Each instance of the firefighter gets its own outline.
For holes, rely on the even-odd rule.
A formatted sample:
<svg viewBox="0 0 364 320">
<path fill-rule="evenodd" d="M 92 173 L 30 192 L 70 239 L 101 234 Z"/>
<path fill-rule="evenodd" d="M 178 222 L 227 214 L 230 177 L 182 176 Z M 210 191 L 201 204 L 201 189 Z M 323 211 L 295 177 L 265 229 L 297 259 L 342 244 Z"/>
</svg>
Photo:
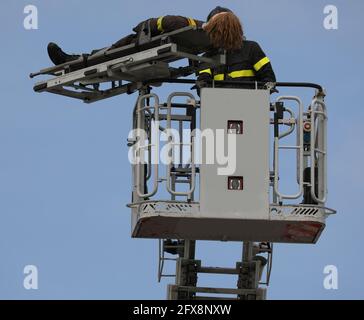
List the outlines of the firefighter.
<svg viewBox="0 0 364 320">
<path fill-rule="evenodd" d="M 243 29 L 238 17 L 229 9 L 221 7 L 217 7 L 208 14 L 207 22 L 202 27 L 207 33 L 214 48 L 205 56 L 212 56 L 222 51 L 226 51 L 227 57 L 226 65 L 214 69 L 210 68 L 206 69 L 200 71 L 198 76 L 197 87 L 200 88 L 207 85 L 213 80 L 215 80 L 215 86 L 219 86 L 219 81 L 227 80 L 230 81 L 255 81 L 274 84 L 277 81 L 270 61 L 257 42 L 245 40 Z M 250 84 L 245 87 L 250 87 Z"/>
<path fill-rule="evenodd" d="M 203 22 L 196 19 L 180 16 L 172 15 L 168 15 L 157 18 L 151 18 L 140 23 L 133 29 L 134 33 L 124 37 L 115 43 L 110 47 L 92 51 L 91 54 L 84 54 L 83 56 L 88 56 L 96 53 L 102 50 L 109 50 L 125 46 L 132 43 L 136 42 L 139 34 L 146 25 L 148 25 L 150 29 L 150 33 L 152 37 L 159 35 L 163 33 L 167 33 L 187 26 L 196 26 L 201 29 Z M 81 56 L 77 54 L 67 54 L 56 44 L 52 42 L 48 44 L 48 54 L 52 62 L 56 65 L 71 61 L 76 60 Z"/>
</svg>

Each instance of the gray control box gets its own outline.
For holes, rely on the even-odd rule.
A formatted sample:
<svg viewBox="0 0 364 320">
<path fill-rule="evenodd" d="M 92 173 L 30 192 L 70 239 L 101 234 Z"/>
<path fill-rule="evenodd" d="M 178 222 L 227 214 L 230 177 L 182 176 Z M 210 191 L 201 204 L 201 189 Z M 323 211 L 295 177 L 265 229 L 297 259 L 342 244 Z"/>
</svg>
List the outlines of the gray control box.
<svg viewBox="0 0 364 320">
<path fill-rule="evenodd" d="M 212 88 L 203 88 L 201 92 L 201 129 L 202 133 L 212 129 L 215 139 L 215 160 L 213 164 L 206 163 L 211 157 L 211 145 L 207 149 L 207 143 L 202 143 L 202 163 L 200 167 L 200 208 L 201 216 L 221 218 L 254 219 L 269 219 L 269 156 L 270 94 L 268 90 L 255 90 Z M 233 146 L 236 151 L 236 156 L 233 160 L 234 152 L 231 146 L 228 150 L 228 143 L 229 135 L 234 135 L 236 142 Z M 224 156 L 228 158 L 227 165 L 222 162 Z"/>
</svg>

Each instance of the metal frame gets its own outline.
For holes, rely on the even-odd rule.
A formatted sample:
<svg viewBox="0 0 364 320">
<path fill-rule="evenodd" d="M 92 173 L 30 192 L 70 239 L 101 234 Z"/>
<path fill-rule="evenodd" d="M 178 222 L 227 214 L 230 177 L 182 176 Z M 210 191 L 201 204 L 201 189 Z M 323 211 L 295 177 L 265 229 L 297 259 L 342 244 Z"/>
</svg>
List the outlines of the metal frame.
<svg viewBox="0 0 364 320">
<path fill-rule="evenodd" d="M 328 120 L 326 106 L 321 96 L 319 96 L 312 101 L 310 109 L 311 123 L 312 126 L 311 131 L 311 179 L 311 195 L 314 200 L 315 201 L 322 204 L 326 202 L 327 194 L 327 118 Z M 316 183 L 315 168 L 318 168 L 318 195 L 316 195 L 314 187 Z M 317 120 L 319 124 L 315 124 Z"/>
<path fill-rule="evenodd" d="M 186 37 L 193 35 L 201 37 L 201 43 L 206 42 L 206 35 L 191 26 L 150 39 L 150 44 L 144 45 L 144 49 L 139 52 L 137 46 L 130 45 L 125 47 L 104 52 L 90 57 L 91 61 L 100 62 L 84 68 L 73 70 L 72 66 L 82 64 L 82 59 L 42 70 L 29 76 L 33 77 L 41 75 L 50 75 L 55 77 L 36 83 L 33 89 L 37 92 L 47 92 L 82 100 L 86 103 L 91 103 L 125 93 L 129 94 L 141 89 L 145 81 L 161 78 L 176 78 L 193 74 L 206 66 L 217 66 L 225 64 L 225 55 L 208 58 L 200 54 L 209 49 L 209 44 L 205 46 L 204 51 L 200 48 L 186 48 Z M 188 64 L 183 67 L 175 68 L 171 67 L 170 63 L 187 58 Z M 106 89 L 100 89 L 101 83 L 109 83 L 110 87 Z"/>
<path fill-rule="evenodd" d="M 304 115 L 302 102 L 299 97 L 289 96 L 278 97 L 277 102 L 284 101 L 295 101 L 298 105 L 298 113 L 297 117 L 291 108 L 285 107 L 284 112 L 289 114 L 289 118 L 279 119 L 279 126 L 289 126 L 288 130 L 279 133 L 275 140 L 274 150 L 275 154 L 274 160 L 273 185 L 274 200 L 270 207 L 270 221 L 301 221 L 325 223 L 326 218 L 337 211 L 319 205 L 297 204 L 281 204 L 284 199 L 290 200 L 299 198 L 302 194 L 304 184 L 303 179 L 304 159 L 305 155 L 303 147 L 303 127 Z M 187 254 L 187 256 L 183 254 L 178 257 L 166 256 L 166 248 L 162 239 L 159 239 L 159 254 L 158 279 L 176 277 L 176 285 L 169 286 L 168 293 L 169 298 L 184 299 L 202 299 L 197 293 L 234 294 L 240 299 L 245 299 L 250 297 L 265 298 L 265 292 L 259 285 L 269 286 L 270 281 L 273 257 L 273 244 L 269 242 L 269 249 L 254 252 L 254 242 L 244 242 L 244 251 L 267 255 L 267 261 L 265 279 L 254 280 L 252 289 L 244 287 L 240 289 L 214 288 L 202 288 L 197 286 L 197 274 L 202 273 L 239 275 L 239 268 L 222 268 L 201 266 L 201 262 L 194 259 L 194 255 Z M 190 185 L 191 189 L 187 192 L 175 192 L 176 182 L 172 171 L 173 163 L 167 167 L 166 177 L 157 179 L 160 183 L 166 181 L 166 188 L 171 197 L 170 201 L 156 200 L 141 201 L 128 205 L 136 210 L 139 218 L 144 216 L 151 218 L 155 216 L 170 215 L 193 216 L 199 212 L 199 202 L 191 201 L 194 191 L 194 178 L 195 172 L 193 162 L 193 155 L 191 155 L 191 167 L 186 170 L 191 176 Z M 297 181 L 300 189 L 297 195 L 286 195 L 279 192 L 278 180 L 279 176 L 279 158 L 275 155 L 279 149 L 297 149 Z M 310 156 L 317 158 L 317 154 L 326 154 L 326 122 L 327 118 L 326 107 L 323 101 L 319 99 L 317 95 L 312 102 L 309 113 L 312 119 L 316 119 L 312 129 L 317 134 L 311 135 L 311 144 L 315 143 L 317 147 L 310 150 Z M 196 108 L 197 104 L 195 98 L 189 93 L 177 92 L 169 95 L 166 104 L 160 104 L 160 110 L 167 110 L 166 114 L 159 114 L 160 119 L 167 122 L 166 128 L 160 130 L 170 130 L 172 121 L 188 121 L 192 119 L 180 114 L 173 114 L 173 106 L 179 104 L 173 104 L 173 97 L 185 97 L 190 99 L 190 107 Z M 237 264 L 246 269 L 253 268 L 254 272 L 244 279 L 257 279 L 256 273 L 259 267 L 258 262 L 252 260 L 252 256 L 248 254 Z M 293 146 L 280 146 L 278 141 L 297 131 L 297 144 Z M 176 274 L 164 273 L 165 261 L 177 261 L 177 270 Z M 326 177 L 326 168 L 320 163 L 328 159 L 324 158 L 316 161 L 322 168 L 319 179 Z M 183 240 L 178 245 L 180 249 L 190 246 L 195 241 Z M 185 196 L 186 200 L 176 201 L 176 196 Z M 186 144 L 169 141 L 174 146 L 181 146 Z M 242 286 L 248 280 L 239 280 Z M 312 178 L 310 184 L 315 185 L 315 178 Z M 186 263 L 190 268 L 181 270 Z M 321 188 L 326 190 L 326 181 Z M 190 284 L 186 279 L 195 279 Z M 188 144 L 191 148 L 191 152 L 193 152 L 192 144 Z M 313 240 L 316 242 L 320 234 Z M 273 119 L 270 124 L 274 124 Z M 143 183 L 139 178 L 139 183 Z"/>
<path fill-rule="evenodd" d="M 151 192 L 143 193 L 141 189 L 140 183 L 136 183 L 136 192 L 140 198 L 148 198 L 154 196 L 158 191 L 159 169 L 159 137 L 155 140 L 155 144 L 152 144 L 152 140 L 148 141 L 148 145 L 138 146 L 135 151 L 137 159 L 144 158 L 144 150 L 148 147 L 148 156 L 150 161 L 153 147 L 158 151 L 153 154 L 155 154 L 154 165 L 154 177 L 153 188 Z M 141 124 L 142 118 L 141 113 L 154 109 L 154 113 L 153 113 L 155 121 L 159 124 L 159 99 L 157 95 L 153 93 L 144 95 L 138 97 L 137 108 L 136 112 L 137 114 L 137 140 L 139 143 L 142 137 L 140 132 L 141 130 Z M 136 169 L 136 180 L 140 182 L 142 176 L 141 174 L 142 166 L 137 164 Z M 144 105 L 144 101 L 151 98 L 155 99 L 154 100 L 154 107 Z M 148 174 L 146 178 L 148 180 L 151 175 L 151 170 L 148 170 Z M 148 167 L 150 168 L 151 164 L 148 160 Z"/>
<path fill-rule="evenodd" d="M 103 52 L 101 56 L 93 58 L 94 65 L 74 71 L 73 67 L 83 61 L 77 61 L 46 69 L 30 76 L 50 75 L 54 78 L 36 83 L 34 90 L 38 92 L 48 92 L 82 100 L 89 103 L 109 98 L 117 95 L 139 91 L 139 95 L 134 112 L 133 127 L 140 130 L 145 128 L 145 120 L 167 120 L 167 130 L 171 128 L 171 120 L 179 121 L 180 131 L 182 121 L 190 121 L 192 127 L 196 127 L 196 115 L 173 115 L 172 110 L 177 104 L 172 104 L 172 99 L 177 96 L 185 96 L 191 99 L 194 110 L 198 103 L 190 93 L 174 93 L 169 96 L 167 104 L 161 105 L 158 96 L 150 93 L 150 86 L 165 83 L 177 83 L 194 84 L 195 80 L 177 79 L 194 73 L 203 68 L 222 65 L 226 63 L 224 55 L 209 58 L 203 57 L 195 50 L 188 50 L 178 43 L 173 37 L 184 32 L 190 32 L 191 27 L 152 39 L 140 52 L 135 52 L 136 47 L 130 46 L 120 49 Z M 310 141 L 311 148 L 308 155 L 303 149 L 303 106 L 299 97 L 287 96 L 280 97 L 277 101 L 296 101 L 299 106 L 299 113 L 296 120 L 293 110 L 286 106 L 285 110 L 292 118 L 279 120 L 277 125 L 286 125 L 290 127 L 286 132 L 278 133 L 274 141 L 274 168 L 272 177 L 273 201 L 270 207 L 270 221 L 282 220 L 319 221 L 324 222 L 327 216 L 336 212 L 325 207 L 327 187 L 327 112 L 324 100 L 324 92 L 321 86 L 308 83 L 277 83 L 277 86 L 290 87 L 310 87 L 318 90 L 308 113 L 312 120 L 312 129 Z M 265 290 L 258 285 L 269 285 L 272 265 L 273 244 L 269 244 L 269 249 L 258 251 L 252 241 L 244 241 L 242 261 L 237 263 L 236 268 L 201 267 L 201 262 L 195 259 L 195 240 L 181 240 L 179 258 L 169 258 L 165 256 L 166 247 L 160 238 L 159 245 L 159 257 L 158 280 L 164 277 L 176 277 L 176 284 L 168 289 L 168 298 L 177 299 L 186 298 L 191 299 L 212 298 L 197 296 L 198 293 L 233 294 L 239 299 L 265 299 Z M 194 137 L 191 137 L 191 144 L 173 143 L 181 148 L 185 145 L 191 146 L 191 167 L 179 168 L 172 173 L 172 163 L 168 166 L 165 178 L 159 176 L 158 161 L 152 166 L 151 151 L 153 147 L 159 149 L 159 140 L 152 144 L 149 131 L 148 145 L 135 148 L 139 155 L 148 149 L 148 158 L 147 171 L 140 165 L 133 165 L 134 180 L 133 187 L 133 199 L 130 205 L 133 215 L 137 219 L 144 215 L 150 217 L 161 214 L 192 215 L 199 212 L 199 204 L 194 198 L 196 169 L 193 154 Z M 297 149 L 297 180 L 299 188 L 298 194 L 288 195 L 282 194 L 279 190 L 279 160 L 278 153 L 280 149 Z M 197 273 L 230 274 L 238 275 L 238 289 L 218 288 L 201 288 L 197 286 Z M 284 199 L 290 200 L 299 198 L 302 194 L 304 185 L 303 172 L 307 158 L 311 158 L 311 178 L 308 184 L 311 189 L 311 196 L 320 205 L 282 204 Z M 157 195 L 159 183 L 166 181 L 171 200 L 163 201 L 146 199 Z M 265 282 L 260 280 L 260 262 L 253 259 L 254 254 L 267 253 L 267 269 Z M 297 144 L 293 146 L 279 146 L 279 140 L 293 133 L 297 127 Z M 169 260 L 177 262 L 176 274 L 163 274 L 164 262 Z M 189 64 L 177 69 L 170 66 L 170 62 L 188 58 Z M 191 188 L 186 192 L 177 192 L 175 188 L 177 183 L 188 183 Z M 154 170 L 153 187 L 149 193 L 144 187 L 153 174 Z M 99 89 L 101 83 L 109 83 L 111 87 L 103 90 Z M 315 191 L 316 179 L 315 172 L 318 168 L 318 191 Z M 135 145 L 140 137 L 139 133 L 130 143 Z M 176 201 L 176 196 L 186 197 L 186 201 Z M 258 89 L 265 84 L 254 82 L 255 88 Z M 154 106 L 149 106 L 150 98 L 154 98 Z M 167 114 L 160 113 L 162 109 L 167 109 Z M 229 85 L 229 81 L 224 81 L 223 84 Z M 180 180 L 180 176 L 187 178 Z"/>
<path fill-rule="evenodd" d="M 282 134 L 274 137 L 274 191 L 277 196 L 280 202 L 284 199 L 297 199 L 302 196 L 303 192 L 303 105 L 301 100 L 299 97 L 289 96 L 282 96 L 277 99 L 277 102 L 288 101 L 294 101 L 298 103 L 299 111 L 298 116 L 296 121 L 297 129 L 297 144 L 293 146 L 279 146 L 279 140 L 287 136 L 293 132 L 295 127 L 292 125 L 290 129 Z M 279 149 L 292 150 L 297 150 L 297 178 L 299 187 L 299 191 L 295 194 L 284 194 L 279 191 Z M 292 117 L 294 113 L 291 109 L 287 109 Z"/>
<path fill-rule="evenodd" d="M 196 186 L 195 183 L 196 170 L 194 152 L 195 137 L 192 131 L 191 138 L 191 143 L 176 142 L 172 141 L 172 134 L 169 135 L 169 143 L 171 147 L 172 153 L 171 160 L 167 167 L 166 178 L 167 190 L 171 195 L 176 196 L 187 196 L 187 199 L 190 200 L 194 191 Z M 186 192 L 178 192 L 174 190 L 171 186 L 171 180 L 173 163 L 174 155 L 174 146 L 180 146 L 180 156 L 182 156 L 182 151 L 183 146 L 189 146 L 191 149 L 191 174 L 190 189 Z M 175 92 L 170 94 L 167 100 L 167 131 L 171 130 L 172 112 L 172 102 L 173 98 L 178 97 L 188 97 L 192 106 L 196 107 L 196 100 L 194 96 L 190 93 L 180 92 Z M 181 121 L 180 124 L 180 138 L 182 138 L 181 133 Z"/>
</svg>

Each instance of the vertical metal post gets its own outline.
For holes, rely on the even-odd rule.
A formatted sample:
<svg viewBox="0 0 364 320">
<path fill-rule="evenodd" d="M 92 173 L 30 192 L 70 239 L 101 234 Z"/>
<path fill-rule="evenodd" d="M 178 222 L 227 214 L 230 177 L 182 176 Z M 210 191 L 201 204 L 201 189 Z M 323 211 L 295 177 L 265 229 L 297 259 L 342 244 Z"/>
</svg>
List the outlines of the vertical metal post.
<svg viewBox="0 0 364 320">
<path fill-rule="evenodd" d="M 187 246 L 188 248 L 185 252 L 185 257 L 188 257 L 188 259 L 195 259 L 195 257 L 196 241 L 189 240 L 185 240 L 185 243 L 188 242 Z M 196 126 L 196 109 L 197 108 L 193 107 L 192 116 L 190 124 L 191 136 L 191 143 L 195 142 L 193 138 L 194 134 L 193 131 L 195 130 Z M 189 200 L 194 201 L 194 192 L 192 192 L 192 193 Z M 190 179 L 190 189 L 192 189 L 192 183 L 196 183 Z M 186 110 L 186 114 L 187 116 L 190 112 L 187 108 Z M 190 152 L 194 152 L 194 148 L 192 146 Z M 192 154 L 191 159 L 192 160 L 194 156 Z M 192 174 L 194 174 L 193 171 Z"/>
<path fill-rule="evenodd" d="M 180 141 L 179 150 L 179 165 L 178 167 L 182 168 L 183 164 L 183 132 L 183 120 L 179 121 L 179 137 Z M 175 190 L 175 189 L 176 188 L 172 189 Z"/>
<path fill-rule="evenodd" d="M 240 270 L 238 281 L 238 288 L 241 289 L 255 290 L 255 294 L 248 294 L 239 295 L 239 299 L 246 300 L 253 300 L 264 299 L 264 289 L 259 289 L 259 285 L 261 269 L 261 262 L 253 259 L 254 258 L 254 254 L 253 250 L 254 244 L 253 242 L 244 242 L 243 247 L 242 262 L 237 264 L 237 266 Z"/>
<path fill-rule="evenodd" d="M 243 248 L 242 261 L 244 262 L 248 262 L 252 260 L 253 256 L 253 243 L 251 242 L 244 242 L 243 244 Z"/>
</svg>

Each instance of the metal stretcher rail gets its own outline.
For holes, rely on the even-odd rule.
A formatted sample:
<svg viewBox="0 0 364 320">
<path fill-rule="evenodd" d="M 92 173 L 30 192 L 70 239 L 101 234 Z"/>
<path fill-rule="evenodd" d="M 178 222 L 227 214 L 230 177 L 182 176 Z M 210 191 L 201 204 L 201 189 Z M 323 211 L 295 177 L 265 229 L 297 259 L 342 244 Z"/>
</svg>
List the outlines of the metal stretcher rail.
<svg viewBox="0 0 364 320">
<path fill-rule="evenodd" d="M 188 76 L 208 66 L 219 66 L 225 64 L 225 54 L 220 54 L 213 57 L 205 57 L 200 54 L 210 48 L 210 43 L 207 35 L 202 31 L 188 27 L 152 39 L 152 41 L 139 47 L 135 45 L 113 50 L 105 51 L 96 58 L 91 56 L 87 62 L 88 66 L 80 59 L 66 64 L 42 70 L 35 74 L 31 74 L 31 78 L 37 75 L 52 75 L 52 78 L 35 84 L 34 91 L 39 92 L 47 92 L 79 99 L 89 103 L 126 93 L 130 94 L 140 89 L 144 86 L 143 82 L 149 79 L 175 79 Z M 177 68 L 171 65 L 171 63 L 182 60 L 186 64 Z M 80 62 L 83 67 L 78 69 Z"/>
</svg>

